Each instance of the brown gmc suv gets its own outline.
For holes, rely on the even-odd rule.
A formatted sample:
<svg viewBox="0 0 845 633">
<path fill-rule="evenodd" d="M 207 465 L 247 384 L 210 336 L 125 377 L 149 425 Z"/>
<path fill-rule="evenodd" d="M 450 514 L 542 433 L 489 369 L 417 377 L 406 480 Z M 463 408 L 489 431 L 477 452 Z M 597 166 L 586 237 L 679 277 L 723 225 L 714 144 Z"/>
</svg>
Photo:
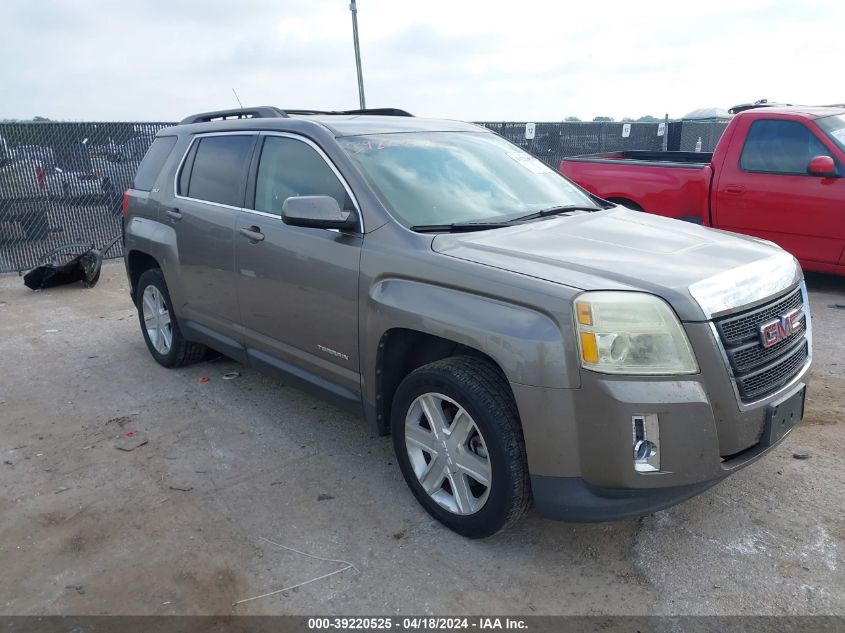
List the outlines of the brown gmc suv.
<svg viewBox="0 0 845 633">
<path fill-rule="evenodd" d="M 392 435 L 400 468 L 412 492 L 427 511 L 455 531 L 470 537 L 489 536 L 521 516 L 532 501 L 542 514 L 566 520 L 600 521 L 653 512 L 699 493 L 769 451 L 801 419 L 811 355 L 810 315 L 801 269 L 792 256 L 768 242 L 628 210 L 591 195 L 528 154 L 483 128 L 460 122 L 415 118 L 400 110 L 321 112 L 262 107 L 195 115 L 157 134 L 124 201 L 126 267 L 149 353 L 165 368 L 199 360 L 209 347 L 362 415 L 382 433 Z"/>
</svg>

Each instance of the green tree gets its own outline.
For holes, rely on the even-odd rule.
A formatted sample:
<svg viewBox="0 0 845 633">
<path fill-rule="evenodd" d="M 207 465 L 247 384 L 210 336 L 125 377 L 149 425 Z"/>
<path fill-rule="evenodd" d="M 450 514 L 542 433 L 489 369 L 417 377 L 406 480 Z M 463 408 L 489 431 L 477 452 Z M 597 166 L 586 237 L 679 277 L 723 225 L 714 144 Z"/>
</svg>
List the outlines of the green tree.
<svg viewBox="0 0 845 633">
<path fill-rule="evenodd" d="M 575 116 L 568 116 L 563 120 L 566 122 L 581 122 L 581 119 Z"/>
<path fill-rule="evenodd" d="M 636 121 L 639 122 L 659 122 L 661 119 L 658 118 L 650 115 L 640 116 Z"/>
<path fill-rule="evenodd" d="M 614 121 L 614 117 L 604 116 L 597 116 L 592 120 L 595 122 L 610 122 Z"/>
</svg>

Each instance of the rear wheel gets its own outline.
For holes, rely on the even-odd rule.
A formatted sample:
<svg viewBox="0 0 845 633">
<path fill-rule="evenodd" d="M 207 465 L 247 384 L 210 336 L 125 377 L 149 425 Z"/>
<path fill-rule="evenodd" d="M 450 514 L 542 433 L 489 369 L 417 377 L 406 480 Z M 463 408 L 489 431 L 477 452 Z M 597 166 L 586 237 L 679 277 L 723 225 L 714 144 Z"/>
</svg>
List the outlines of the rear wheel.
<svg viewBox="0 0 845 633">
<path fill-rule="evenodd" d="M 482 538 L 496 533 L 521 517 L 529 506 L 530 496 L 526 456 L 518 413 L 508 383 L 498 368 L 487 360 L 468 357 L 454 357 L 432 363 L 414 371 L 403 380 L 394 397 L 391 419 L 391 430 L 397 458 L 404 477 L 416 498 L 430 514 L 451 529 L 469 538 Z"/>
<path fill-rule="evenodd" d="M 159 268 L 146 270 L 140 277 L 136 290 L 136 303 L 144 339 L 151 354 L 158 363 L 169 368 L 177 367 L 201 360 L 205 355 L 207 349 L 204 345 L 186 340 L 182 334 L 174 314 L 172 304 L 163 274 Z"/>
</svg>

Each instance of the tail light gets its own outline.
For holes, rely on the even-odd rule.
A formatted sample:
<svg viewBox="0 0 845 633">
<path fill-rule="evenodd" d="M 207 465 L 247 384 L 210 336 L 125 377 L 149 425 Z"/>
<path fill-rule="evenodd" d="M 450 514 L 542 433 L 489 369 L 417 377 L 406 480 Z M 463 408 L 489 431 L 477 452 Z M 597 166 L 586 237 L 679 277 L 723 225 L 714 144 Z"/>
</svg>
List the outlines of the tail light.
<svg viewBox="0 0 845 633">
<path fill-rule="evenodd" d="M 121 212 L 123 217 L 125 218 L 127 214 L 130 198 L 130 190 L 127 190 L 124 194 L 122 203 Z"/>
<path fill-rule="evenodd" d="M 35 171 L 37 183 L 39 188 L 43 190 L 46 188 L 46 173 L 43 167 L 40 164 L 35 166 Z"/>
</svg>

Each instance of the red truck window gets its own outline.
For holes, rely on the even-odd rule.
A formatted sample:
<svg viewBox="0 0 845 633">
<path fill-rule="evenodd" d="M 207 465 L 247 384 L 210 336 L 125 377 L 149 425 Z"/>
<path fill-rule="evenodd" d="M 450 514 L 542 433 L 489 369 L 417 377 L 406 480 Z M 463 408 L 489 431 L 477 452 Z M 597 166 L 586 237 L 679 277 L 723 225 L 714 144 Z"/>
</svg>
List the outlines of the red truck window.
<svg viewBox="0 0 845 633">
<path fill-rule="evenodd" d="M 816 136 L 802 123 L 794 121 L 770 119 L 759 119 L 752 124 L 747 136 L 740 160 L 740 167 L 745 171 L 756 172 L 806 175 L 809 162 L 816 155 L 830 155 L 830 152 Z"/>
</svg>

